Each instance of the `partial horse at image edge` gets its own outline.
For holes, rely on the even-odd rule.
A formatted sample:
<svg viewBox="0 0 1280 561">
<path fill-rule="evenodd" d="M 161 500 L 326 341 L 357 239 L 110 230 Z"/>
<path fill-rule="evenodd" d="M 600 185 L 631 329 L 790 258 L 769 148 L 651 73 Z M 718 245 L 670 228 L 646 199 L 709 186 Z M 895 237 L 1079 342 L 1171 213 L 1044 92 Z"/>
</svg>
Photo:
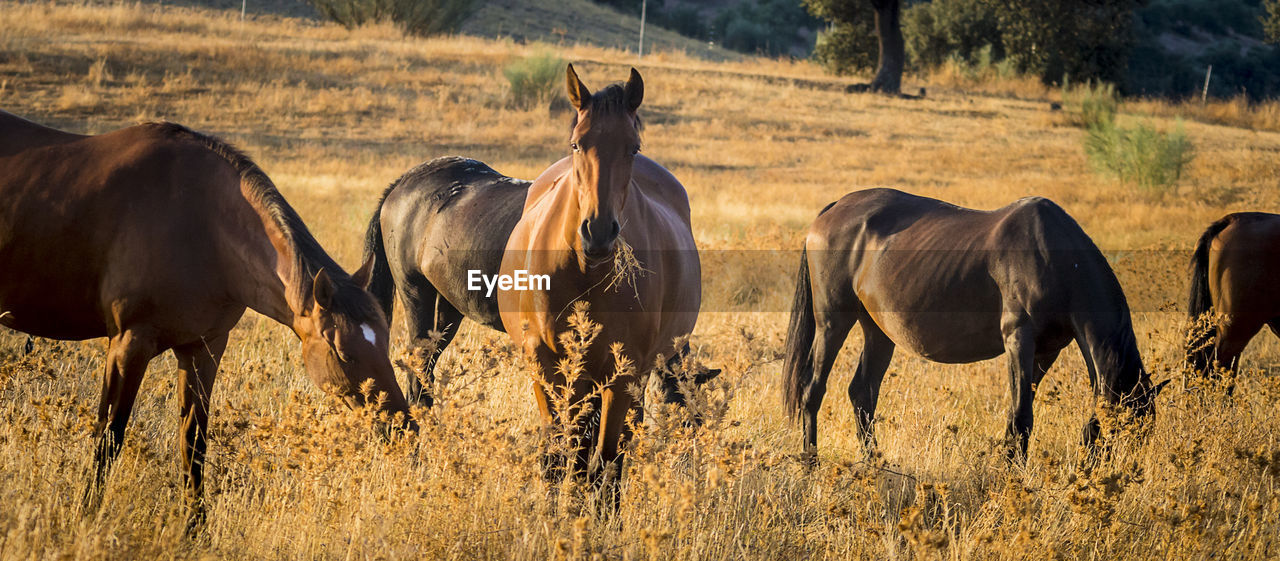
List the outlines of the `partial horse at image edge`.
<svg viewBox="0 0 1280 561">
<path fill-rule="evenodd" d="M 385 411 L 407 414 L 407 406 L 387 359 L 388 329 L 380 310 L 363 286 L 370 276 L 371 262 L 349 277 L 324 251 L 261 169 L 236 149 L 215 138 L 172 123 L 144 124 L 94 136 L 65 133 L 0 111 L 0 192 L 7 201 L 0 213 L 0 325 L 41 337 L 69 340 L 109 337 L 109 343 L 97 424 L 96 473 L 86 492 L 86 501 L 96 505 L 111 462 L 118 454 L 142 377 L 151 359 L 168 349 L 174 350 L 182 380 L 181 456 L 193 523 L 204 519 L 201 497 L 210 395 L 229 332 L 249 307 L 291 328 L 302 341 L 304 362 L 315 385 L 339 393 L 351 407 L 364 404 L 359 386 L 369 380 Z"/>
<path fill-rule="evenodd" d="M 1187 342 L 1187 364 L 1193 374 L 1203 377 L 1215 375 L 1215 369 L 1223 369 L 1232 377 L 1238 368 L 1240 355 L 1251 340 L 1266 326 L 1280 338 L 1280 215 L 1260 212 L 1241 212 L 1227 215 L 1211 224 L 1199 238 L 1190 263 L 1188 314 L 1193 326 Z M 1227 393 L 1233 393 L 1235 381 L 1228 381 Z"/>
</svg>

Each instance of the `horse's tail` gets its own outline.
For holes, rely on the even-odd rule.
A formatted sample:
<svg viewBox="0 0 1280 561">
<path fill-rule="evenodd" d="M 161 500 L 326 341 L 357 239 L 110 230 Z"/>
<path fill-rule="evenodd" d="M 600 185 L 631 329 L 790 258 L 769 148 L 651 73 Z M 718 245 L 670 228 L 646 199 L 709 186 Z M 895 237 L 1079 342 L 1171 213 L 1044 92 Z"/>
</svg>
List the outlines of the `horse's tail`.
<svg viewBox="0 0 1280 561">
<path fill-rule="evenodd" d="M 387 188 L 380 197 L 368 225 L 365 238 L 364 257 L 366 261 L 372 256 L 375 260 L 372 275 L 368 289 L 380 305 L 389 325 L 393 316 L 393 304 L 395 289 L 395 284 L 387 257 L 381 224 L 381 211 L 387 196 L 398 186 L 397 181 Z"/>
<path fill-rule="evenodd" d="M 1229 215 L 1210 225 L 1200 237 L 1191 260 L 1191 272 L 1190 291 L 1188 303 L 1188 312 L 1190 319 L 1194 322 L 1212 309 L 1212 305 L 1208 275 L 1209 247 L 1214 239 L 1234 221 L 1234 215 Z M 1196 325 L 1192 327 L 1193 331 L 1188 339 L 1188 365 L 1196 372 L 1203 372 L 1210 366 L 1210 362 L 1215 353 L 1214 343 L 1217 335 L 1216 323 L 1210 321 L 1207 329 L 1203 329 Z"/>
<path fill-rule="evenodd" d="M 801 412 L 803 393 L 811 381 L 813 374 L 812 351 L 815 335 L 815 320 L 810 275 L 806 249 L 802 250 L 796 285 L 796 290 L 787 335 L 786 351 L 783 386 L 784 409 L 793 418 L 798 417 Z"/>
</svg>

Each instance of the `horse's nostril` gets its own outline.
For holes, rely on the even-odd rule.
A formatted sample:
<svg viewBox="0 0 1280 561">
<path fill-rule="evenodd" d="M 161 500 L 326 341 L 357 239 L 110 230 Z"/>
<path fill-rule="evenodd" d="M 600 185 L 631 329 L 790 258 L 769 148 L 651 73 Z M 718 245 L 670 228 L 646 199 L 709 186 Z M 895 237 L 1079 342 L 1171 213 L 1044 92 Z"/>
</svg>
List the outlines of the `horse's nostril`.
<svg viewBox="0 0 1280 561">
<path fill-rule="evenodd" d="M 620 225 L 615 219 L 612 223 L 612 237 L 617 237 L 620 232 Z"/>
<path fill-rule="evenodd" d="M 590 235 L 588 225 L 588 220 L 583 220 L 580 226 L 579 232 L 580 236 L 584 239 L 590 239 Z"/>
</svg>

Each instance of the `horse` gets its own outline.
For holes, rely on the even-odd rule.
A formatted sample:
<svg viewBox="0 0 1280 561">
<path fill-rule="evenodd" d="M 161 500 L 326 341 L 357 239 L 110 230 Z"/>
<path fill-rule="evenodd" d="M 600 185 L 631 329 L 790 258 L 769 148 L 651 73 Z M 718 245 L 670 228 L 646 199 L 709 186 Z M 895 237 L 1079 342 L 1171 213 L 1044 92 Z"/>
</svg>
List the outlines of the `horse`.
<svg viewBox="0 0 1280 561">
<path fill-rule="evenodd" d="M 496 296 L 487 290 L 475 290 L 474 277 L 491 278 L 498 275 L 505 246 L 521 216 L 531 181 L 505 176 L 480 161 L 448 155 L 419 164 L 391 183 L 377 203 L 366 232 L 364 258 L 375 263 L 369 289 L 380 304 L 389 323 L 393 316 L 394 301 L 398 299 L 405 311 L 412 353 L 421 350 L 427 354 L 422 379 L 410 374 L 405 391 L 409 401 L 431 408 L 435 400 L 428 389 L 437 359 L 453 340 L 464 317 L 496 331 L 503 331 Z M 667 367 L 660 370 L 662 401 L 683 406 L 687 399 L 679 382 L 680 363 L 690 350 L 687 343 L 668 360 Z M 719 375 L 720 369 L 697 369 L 689 381 L 698 386 Z"/>
<path fill-rule="evenodd" d="M 497 301 L 502 325 L 533 371 L 534 396 L 546 427 L 567 429 L 576 439 L 565 467 L 574 476 L 584 474 L 596 482 L 622 464 L 622 447 L 631 435 L 629 421 L 642 422 L 643 409 L 639 399 L 628 388 L 639 383 L 659 358 L 675 355 L 674 340 L 694 330 L 701 299 L 701 268 L 692 232 L 688 196 L 682 184 L 662 166 L 639 153 L 641 122 L 637 112 L 644 95 L 643 79 L 633 67 L 625 84 L 612 84 L 594 93 L 584 85 L 571 65 L 566 68 L 567 95 L 574 112 L 568 143 L 569 155 L 551 165 L 530 185 L 520 219 L 510 234 L 499 272 L 510 279 L 519 272 L 547 276 L 549 283 L 530 283 L 526 290 L 498 290 Z M 570 332 L 570 308 L 581 309 L 584 302 L 600 331 L 581 356 L 571 356 L 557 335 Z M 618 347 L 635 368 L 625 368 L 610 350 Z M 570 405 L 567 419 L 552 400 L 565 399 Z M 560 466 L 546 460 L 547 475 L 554 477 Z M 561 362 L 579 364 L 580 369 L 563 368 Z"/>
<path fill-rule="evenodd" d="M 1106 259 L 1073 218 L 1051 200 L 1031 196 L 994 211 L 973 210 L 891 189 L 870 189 L 851 193 L 824 208 L 808 231 L 801 256 L 786 345 L 783 387 L 785 411 L 803 419 L 805 457 L 816 459 L 818 418 L 829 372 L 852 326 L 861 325 L 865 343 L 848 394 L 856 413 L 857 431 L 867 453 L 874 449 L 874 417 L 881 383 L 897 345 L 936 363 L 971 363 L 1009 354 L 1008 380 L 1012 397 L 1005 440 L 1009 459 L 1025 458 L 1033 422 L 1032 403 L 1037 386 L 1064 347 L 1074 340 L 1084 356 L 1095 398 L 1100 395 L 1110 404 L 1127 406 L 1138 419 L 1154 414 L 1153 400 L 1162 385 L 1153 388 L 1137 347 L 1125 296 Z M 1100 429 L 1096 414 L 1084 426 L 1084 442 L 1092 450 Z"/>
<path fill-rule="evenodd" d="M 1216 313 L 1208 330 L 1190 334 L 1186 361 L 1192 371 L 1202 376 L 1211 376 L 1214 366 L 1223 368 L 1233 375 L 1237 369 L 1239 357 L 1251 339 L 1265 326 L 1280 337 L 1280 248 L 1280 215 L 1260 212 L 1241 212 L 1227 215 L 1209 226 L 1200 237 L 1191 260 L 1191 274 L 1188 313 L 1193 322 L 1206 313 Z M 1233 393 L 1234 383 L 1227 387 L 1228 394 Z"/>
<path fill-rule="evenodd" d="M 349 276 L 323 249 L 265 173 L 243 153 L 217 138 L 171 123 L 148 123 L 94 136 L 67 133 L 0 111 L 0 253 L 0 325 L 35 336 L 62 340 L 109 339 L 95 430 L 94 474 L 85 495 L 86 505 L 97 506 L 105 478 L 122 445 L 139 386 L 152 358 L 172 349 L 182 382 L 180 452 L 185 490 L 194 523 L 203 519 L 202 490 L 210 396 L 229 333 L 248 307 L 290 328 L 302 342 L 302 357 L 311 381 L 355 408 L 366 404 L 361 386 L 368 381 L 382 411 L 394 414 L 409 411 L 387 356 L 388 324 L 366 287 L 371 277 L 372 261 Z"/>
</svg>

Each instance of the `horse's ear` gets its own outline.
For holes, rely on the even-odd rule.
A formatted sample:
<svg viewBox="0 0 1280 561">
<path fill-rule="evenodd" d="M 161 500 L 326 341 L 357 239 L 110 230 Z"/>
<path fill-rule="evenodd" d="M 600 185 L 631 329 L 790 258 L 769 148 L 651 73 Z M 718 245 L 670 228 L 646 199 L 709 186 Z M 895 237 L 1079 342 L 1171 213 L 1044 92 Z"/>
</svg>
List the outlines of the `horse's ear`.
<svg viewBox="0 0 1280 561">
<path fill-rule="evenodd" d="M 1151 393 L 1153 398 L 1159 395 L 1159 394 L 1173 379 L 1166 379 L 1165 381 L 1161 382 L 1155 386 Z"/>
<path fill-rule="evenodd" d="M 632 67 L 629 78 L 624 87 L 625 97 L 628 110 L 632 113 L 635 113 L 643 100 L 644 90 L 644 85 L 640 73 Z"/>
<path fill-rule="evenodd" d="M 568 64 L 566 73 L 568 96 L 570 101 L 574 108 L 580 111 L 584 109 L 585 104 L 589 102 L 592 94 L 588 88 L 582 83 L 571 64 Z"/>
<path fill-rule="evenodd" d="M 371 253 L 364 263 L 351 277 L 354 283 L 364 289 L 368 289 L 372 279 L 372 273 L 376 258 L 374 254 Z"/>
<path fill-rule="evenodd" d="M 329 276 L 322 268 L 315 276 L 313 280 L 313 284 L 312 297 L 318 307 L 322 309 L 326 309 L 330 307 L 336 288 Z"/>
<path fill-rule="evenodd" d="M 698 385 L 704 384 L 717 377 L 722 371 L 721 369 L 707 369 L 706 371 L 695 375 L 694 381 Z"/>
</svg>

